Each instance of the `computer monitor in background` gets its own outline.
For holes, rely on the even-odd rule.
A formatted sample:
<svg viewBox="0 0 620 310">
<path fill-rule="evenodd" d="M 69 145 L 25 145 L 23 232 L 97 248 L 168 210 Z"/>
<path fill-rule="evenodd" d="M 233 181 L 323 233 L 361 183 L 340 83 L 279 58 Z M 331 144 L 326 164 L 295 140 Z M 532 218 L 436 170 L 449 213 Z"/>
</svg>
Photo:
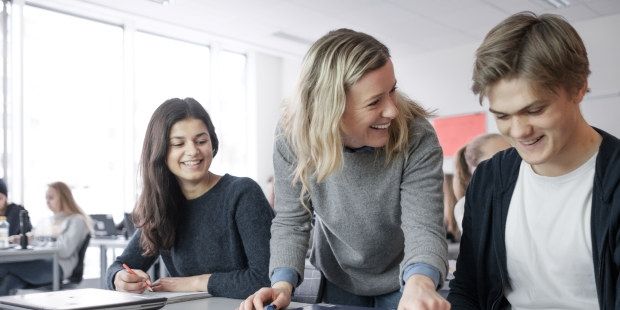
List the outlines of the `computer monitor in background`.
<svg viewBox="0 0 620 310">
<path fill-rule="evenodd" d="M 93 227 L 94 231 L 93 238 L 117 238 L 117 233 L 115 225 L 113 218 L 111 214 L 92 214 L 91 217 L 93 221 Z"/>
</svg>

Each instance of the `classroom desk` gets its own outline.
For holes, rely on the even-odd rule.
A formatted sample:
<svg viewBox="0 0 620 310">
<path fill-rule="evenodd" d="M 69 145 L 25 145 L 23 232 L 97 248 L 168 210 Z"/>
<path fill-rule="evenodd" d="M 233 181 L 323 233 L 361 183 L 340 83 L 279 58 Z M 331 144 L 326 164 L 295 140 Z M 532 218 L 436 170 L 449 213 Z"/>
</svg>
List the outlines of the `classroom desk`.
<svg viewBox="0 0 620 310">
<path fill-rule="evenodd" d="M 107 254 L 108 249 L 112 248 L 123 249 L 128 245 L 129 241 L 122 237 L 114 239 L 110 239 L 94 238 L 94 237 L 90 239 L 89 247 L 99 247 L 100 251 L 100 288 L 106 288 L 106 271 L 108 267 Z"/>
<path fill-rule="evenodd" d="M 58 259 L 57 255 L 58 249 L 54 247 L 36 247 L 34 248 L 25 250 L 17 249 L 0 250 L 0 263 L 5 263 L 26 261 L 30 261 L 40 259 L 53 259 L 52 270 L 53 281 L 52 284 L 52 289 L 56 291 L 60 288 Z"/>
<path fill-rule="evenodd" d="M 171 310 L 232 310 L 238 308 L 242 300 L 218 297 L 211 297 L 209 298 L 201 299 L 177 303 L 169 304 L 163 307 L 162 309 Z M 292 302 L 287 308 L 289 309 L 293 308 L 300 307 L 307 305 L 308 304 Z"/>
</svg>

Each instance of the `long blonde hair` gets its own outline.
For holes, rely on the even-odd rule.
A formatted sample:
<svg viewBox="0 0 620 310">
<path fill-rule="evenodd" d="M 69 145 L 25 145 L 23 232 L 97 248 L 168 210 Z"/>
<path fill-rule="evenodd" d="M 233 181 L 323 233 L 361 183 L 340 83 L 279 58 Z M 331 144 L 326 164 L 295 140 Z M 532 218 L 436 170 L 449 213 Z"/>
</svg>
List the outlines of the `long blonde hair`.
<svg viewBox="0 0 620 310">
<path fill-rule="evenodd" d="M 300 200 L 304 206 L 310 178 L 314 177 L 319 183 L 341 167 L 343 160 L 343 145 L 341 133 L 341 119 L 345 108 L 347 90 L 367 73 L 380 68 L 386 64 L 390 58 L 389 48 L 370 35 L 348 29 L 338 29 L 328 33 L 313 44 L 304 58 L 294 100 L 285 109 L 282 122 L 285 135 L 297 158 L 297 164 L 294 171 L 293 183 L 301 182 Z M 389 127 L 389 139 L 384 149 L 388 163 L 398 152 L 404 151 L 409 142 L 409 124 L 416 117 L 426 117 L 430 114 L 416 103 L 397 91 L 396 102 L 399 113 L 393 125 Z"/>
<path fill-rule="evenodd" d="M 58 181 L 48 184 L 48 188 L 53 188 L 58 194 L 61 205 L 61 211 L 68 215 L 73 214 L 78 214 L 82 216 L 89 229 L 92 230 L 92 222 L 89 217 L 79 206 L 76 202 L 69 187 L 63 182 Z"/>
</svg>

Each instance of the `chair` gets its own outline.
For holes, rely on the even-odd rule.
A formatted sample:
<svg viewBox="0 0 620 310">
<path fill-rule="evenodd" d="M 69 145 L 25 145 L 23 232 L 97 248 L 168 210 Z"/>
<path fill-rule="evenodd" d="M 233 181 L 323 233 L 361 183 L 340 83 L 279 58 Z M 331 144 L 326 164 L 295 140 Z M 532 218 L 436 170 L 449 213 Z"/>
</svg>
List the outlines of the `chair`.
<svg viewBox="0 0 620 310">
<path fill-rule="evenodd" d="M 320 302 L 323 282 L 322 276 L 320 271 L 319 271 L 306 259 L 305 263 L 304 274 L 304 279 L 302 283 L 295 290 L 291 299 L 291 300 L 295 302 L 308 303 L 314 304 Z"/>
<path fill-rule="evenodd" d="M 78 286 L 82 282 L 83 278 L 84 268 L 84 262 L 85 254 L 90 242 L 91 236 L 92 235 L 88 234 L 79 249 L 78 256 L 78 262 L 72 273 L 68 279 L 64 280 L 62 284 L 62 288 L 74 288 Z"/>
<path fill-rule="evenodd" d="M 92 235 L 88 234 L 79 249 L 78 254 L 78 263 L 69 277 L 60 282 L 60 289 L 72 289 L 77 288 L 83 279 L 85 254 L 90 242 L 91 236 Z M 19 293 L 25 293 L 32 289 L 36 291 L 52 291 L 52 284 L 44 284 L 46 285 L 38 286 L 30 285 L 22 289 L 18 290 Z"/>
</svg>

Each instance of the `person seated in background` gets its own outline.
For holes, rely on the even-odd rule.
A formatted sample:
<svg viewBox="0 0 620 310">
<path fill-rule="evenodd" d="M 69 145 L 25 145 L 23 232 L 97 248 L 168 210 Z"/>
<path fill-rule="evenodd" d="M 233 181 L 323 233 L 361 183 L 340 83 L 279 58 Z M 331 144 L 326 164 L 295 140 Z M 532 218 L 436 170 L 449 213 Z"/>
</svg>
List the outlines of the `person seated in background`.
<svg viewBox="0 0 620 310">
<path fill-rule="evenodd" d="M 443 188 L 444 198 L 444 218 L 444 226 L 446 229 L 446 236 L 449 241 L 453 242 L 457 242 L 460 238 L 460 232 L 457 225 L 454 215 L 454 207 L 456 203 L 456 200 L 453 188 L 453 184 L 454 174 L 444 174 Z"/>
<path fill-rule="evenodd" d="M 212 295 L 234 298 L 245 298 L 259 288 L 269 284 L 268 272 L 270 228 L 274 214 L 260 186 L 250 178 L 214 174 L 209 170 L 213 159 L 218 151 L 219 142 L 210 116 L 200 103 L 191 98 L 180 99 L 174 98 L 166 101 L 155 110 L 147 127 L 142 150 L 140 166 L 143 188 L 133 212 L 133 218 L 138 229 L 123 252 L 107 270 L 107 287 L 114 290 L 141 293 L 148 288 L 154 291 L 205 291 Z M 145 271 L 161 256 L 171 277 L 163 277 L 152 283 Z M 123 264 L 127 265 L 132 271 L 124 269 Z"/>
<path fill-rule="evenodd" d="M 313 44 L 304 59 L 296 99 L 287 107 L 276 132 L 273 160 L 276 186 L 275 208 L 276 214 L 272 227 L 270 275 L 272 285 L 259 290 L 240 305 L 241 310 L 262 309 L 267 304 L 282 310 L 290 304 L 294 290 L 304 279 L 305 259 L 313 215 L 315 221 L 310 261 L 326 278 L 320 293 L 320 302 L 392 309 L 423 306 L 446 310 L 450 305 L 435 291 L 447 274 L 447 244 L 443 224 L 442 151 L 426 110 L 397 90 L 397 82 L 388 48 L 371 35 L 348 29 L 338 29 L 328 33 Z"/>
<path fill-rule="evenodd" d="M 472 175 L 472 171 L 470 169 L 465 156 L 465 152 L 467 147 L 467 143 L 457 151 L 454 157 L 454 174 L 452 180 L 452 185 L 453 191 L 455 198 L 455 203 L 465 196 L 465 192 L 466 190 Z"/>
<path fill-rule="evenodd" d="M 455 192 L 458 198 L 454 208 L 454 216 L 460 232 L 462 233 L 462 221 L 464 212 L 465 198 L 465 190 L 466 190 L 472 175 L 477 166 L 482 162 L 489 159 L 497 153 L 510 147 L 510 145 L 504 137 L 499 134 L 493 133 L 481 135 L 475 138 L 458 151 L 455 162 L 455 173 L 459 178 L 453 183 Z"/>
<path fill-rule="evenodd" d="M 511 16 L 493 28 L 476 51 L 472 90 L 481 100 L 488 98 L 490 112 L 494 115 L 498 130 L 513 147 L 478 165 L 467 190 L 460 251 L 448 298 L 455 309 L 620 309 L 620 224 L 620 139 L 588 124 L 581 113 L 580 105 L 588 89 L 589 62 L 585 45 L 576 30 L 561 16 L 550 14 L 537 15 L 530 12 L 522 12 Z"/>
<path fill-rule="evenodd" d="M 5 216 L 7 221 L 9 224 L 9 236 L 11 243 L 18 243 L 21 232 L 22 233 L 20 225 L 20 212 L 26 210 L 23 206 L 13 203 L 8 203 L 8 189 L 6 184 L 4 180 L 0 178 L 0 216 Z M 29 217 L 26 212 L 23 225 L 24 229 L 24 233 L 31 231 L 32 227 Z"/>
<path fill-rule="evenodd" d="M 87 236 L 92 232 L 90 219 L 76 203 L 69 187 L 64 182 L 54 182 L 49 185 L 45 196 L 47 205 L 53 215 L 48 219 L 37 225 L 34 231 L 35 245 L 36 239 L 45 238 L 49 240 L 55 240 L 54 244 L 58 249 L 58 263 L 60 267 L 60 278 L 64 279 L 69 277 L 78 263 L 79 250 Z M 0 264 L 0 295 L 7 295 L 14 290 L 30 286 L 38 286 L 51 284 L 53 280 L 52 269 L 53 260 L 49 259 L 7 263 Z"/>
</svg>

